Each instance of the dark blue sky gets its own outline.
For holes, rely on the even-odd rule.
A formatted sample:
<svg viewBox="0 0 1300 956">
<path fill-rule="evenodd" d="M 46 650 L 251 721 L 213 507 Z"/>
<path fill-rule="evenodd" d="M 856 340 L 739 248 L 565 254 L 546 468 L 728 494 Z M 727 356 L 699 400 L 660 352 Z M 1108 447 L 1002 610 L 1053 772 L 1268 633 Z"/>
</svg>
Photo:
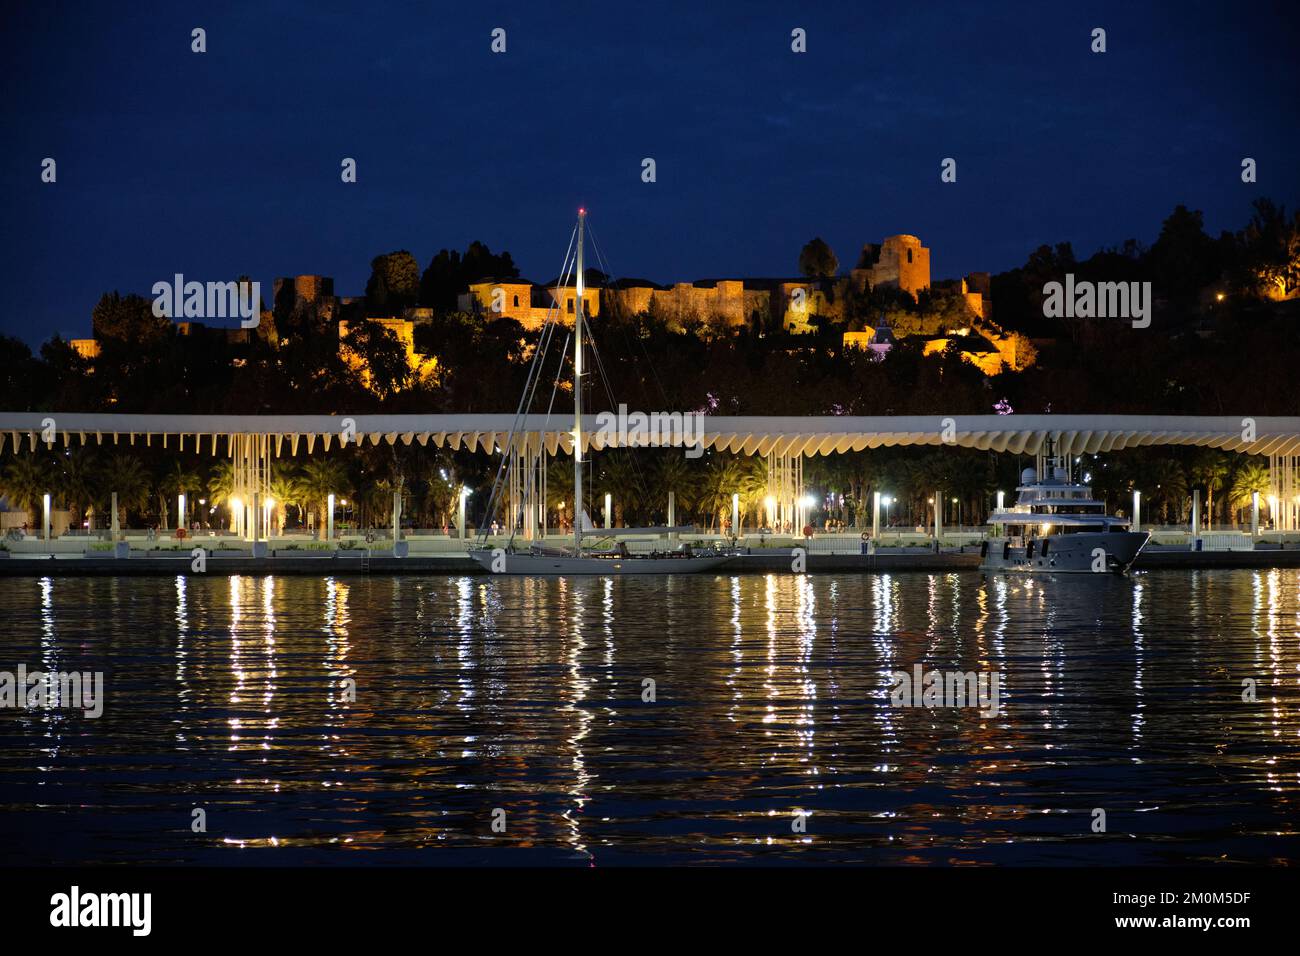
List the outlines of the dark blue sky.
<svg viewBox="0 0 1300 956">
<path fill-rule="evenodd" d="M 1289 4 L 841 3 L 280 3 L 261 1 L 208 5 L 27 3 L 6 14 L 0 45 L 3 81 L 1 330 L 35 344 L 54 333 L 88 335 L 91 307 L 104 290 L 139 291 L 178 271 L 201 282 L 252 274 L 269 302 L 272 277 L 307 272 L 334 275 L 339 294 L 361 294 L 373 255 L 408 247 L 424 266 L 441 246 L 462 248 L 474 238 L 511 251 L 525 276 L 541 282 L 557 272 L 577 205 L 585 203 L 614 273 L 666 281 L 703 277 L 792 274 L 802 242 L 821 234 L 850 268 L 862 244 L 898 232 L 916 233 L 931 248 L 934 278 L 1014 267 L 1039 243 L 1070 240 L 1081 255 L 1132 236 L 1149 243 L 1175 203 L 1204 210 L 1210 233 L 1244 225 L 1252 198 L 1266 194 L 1292 207 L 1300 196 L 1296 17 Z M 1259 160 L 1259 184 L 1242 185 L 1238 166 L 1245 155 Z M 938 164 L 947 155 L 958 159 L 958 183 L 941 184 Z M 358 159 L 359 183 L 340 183 L 342 157 Z M 208 53 L 190 53 L 190 29 L 207 29 Z M 1108 53 L 1088 52 L 1094 26 L 1108 31 Z M 58 184 L 40 183 L 40 162 L 58 160 Z M 508 53 L 490 53 L 490 31 L 507 29 Z M 808 53 L 789 51 L 793 27 L 807 29 Z M 641 158 L 657 160 L 657 183 L 641 183 Z"/>
</svg>

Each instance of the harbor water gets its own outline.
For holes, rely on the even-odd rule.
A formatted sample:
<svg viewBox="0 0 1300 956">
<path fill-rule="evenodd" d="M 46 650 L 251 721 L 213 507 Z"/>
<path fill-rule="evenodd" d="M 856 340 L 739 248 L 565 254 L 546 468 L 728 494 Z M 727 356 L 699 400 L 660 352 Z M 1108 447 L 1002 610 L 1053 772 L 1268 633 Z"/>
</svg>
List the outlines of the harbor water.
<svg viewBox="0 0 1300 956">
<path fill-rule="evenodd" d="M 1042 864 L 1283 863 L 1300 855 L 1300 570 L 1213 570 L 1038 578 L 986 576 L 976 572 L 876 574 L 710 574 L 639 579 L 538 579 L 484 576 L 15 577 L 0 586 L 0 670 L 103 674 L 102 715 L 12 701 L 0 713 L 0 852 L 6 863 L 393 864 L 607 865 L 677 863 Z M 998 707 L 900 704 L 892 690 L 912 668 L 997 676 Z"/>
</svg>

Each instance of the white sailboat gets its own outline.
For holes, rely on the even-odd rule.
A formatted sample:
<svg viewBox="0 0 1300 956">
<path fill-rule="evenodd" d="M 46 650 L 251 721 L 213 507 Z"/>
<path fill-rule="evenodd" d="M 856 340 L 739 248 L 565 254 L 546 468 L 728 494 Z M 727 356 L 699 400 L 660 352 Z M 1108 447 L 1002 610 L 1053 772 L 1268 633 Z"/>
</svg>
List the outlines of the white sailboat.
<svg viewBox="0 0 1300 956">
<path fill-rule="evenodd" d="M 732 557 L 731 553 L 712 549 L 698 551 L 685 544 L 670 550 L 631 553 L 622 541 L 608 550 L 584 549 L 583 532 L 592 530 L 583 502 L 583 477 L 582 380 L 584 316 L 584 255 L 585 209 L 580 209 L 577 226 L 573 369 L 574 419 L 573 433 L 574 461 L 574 536 L 572 548 L 550 548 L 534 545 L 523 550 L 514 546 L 491 548 L 482 545 L 469 550 L 470 556 L 488 571 L 500 574 L 525 575 L 625 575 L 697 573 L 715 568 Z M 681 529 L 621 529 L 625 532 L 667 532 Z"/>
</svg>

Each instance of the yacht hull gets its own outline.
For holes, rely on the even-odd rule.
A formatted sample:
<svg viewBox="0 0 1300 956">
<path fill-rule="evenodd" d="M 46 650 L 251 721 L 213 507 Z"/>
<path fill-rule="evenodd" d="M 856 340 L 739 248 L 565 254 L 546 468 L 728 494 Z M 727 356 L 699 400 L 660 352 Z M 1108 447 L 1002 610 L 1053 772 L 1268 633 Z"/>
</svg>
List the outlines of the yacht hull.
<svg viewBox="0 0 1300 956">
<path fill-rule="evenodd" d="M 679 556 L 674 555 L 625 557 L 584 555 L 580 557 L 569 555 L 555 555 L 484 550 L 470 550 L 470 557 L 491 573 L 511 575 L 558 576 L 592 575 L 607 576 L 688 574 L 709 571 L 729 560 L 729 555 Z"/>
<path fill-rule="evenodd" d="M 982 550 L 981 570 L 1014 573 L 1124 573 L 1129 569 L 1149 539 L 1148 532 L 1079 533 L 1064 535 L 1047 535 L 1034 540 L 1032 550 L 1024 546 L 1014 546 L 1008 538 L 988 538 Z"/>
</svg>

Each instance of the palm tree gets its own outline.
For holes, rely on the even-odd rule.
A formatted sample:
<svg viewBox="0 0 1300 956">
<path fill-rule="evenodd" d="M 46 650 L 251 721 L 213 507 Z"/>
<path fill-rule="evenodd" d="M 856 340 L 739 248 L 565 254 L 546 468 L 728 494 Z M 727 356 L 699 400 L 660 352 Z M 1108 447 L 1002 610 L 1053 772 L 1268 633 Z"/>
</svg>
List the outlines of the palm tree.
<svg viewBox="0 0 1300 956">
<path fill-rule="evenodd" d="M 70 513 L 70 519 L 73 527 L 79 527 L 87 511 L 94 506 L 97 510 L 97 503 L 100 499 L 99 471 L 95 455 L 91 448 L 70 449 L 60 458 L 61 472 L 58 479 L 59 488 Z"/>
<path fill-rule="evenodd" d="M 287 520 L 288 507 L 295 507 L 299 513 L 300 522 L 305 524 L 301 502 L 304 497 L 301 484 L 297 475 L 289 463 L 275 460 L 272 464 L 268 491 L 273 502 L 272 509 L 273 524 L 278 529 L 278 533 L 282 534 Z"/>
<path fill-rule="evenodd" d="M 1092 480 L 1091 485 L 1094 497 L 1106 503 L 1108 512 L 1112 507 L 1122 507 L 1127 514 L 1131 509 L 1131 493 L 1134 485 L 1124 458 L 1107 456 L 1095 461 L 1092 468 Z"/>
<path fill-rule="evenodd" d="M 1189 473 L 1193 484 L 1206 489 L 1206 527 L 1212 528 L 1214 517 L 1214 492 L 1224 487 L 1229 475 L 1229 464 L 1225 454 L 1214 449 L 1199 449 L 1189 466 Z"/>
<path fill-rule="evenodd" d="M 566 515 L 571 521 L 574 489 L 574 469 L 572 460 L 558 459 L 550 463 L 546 472 L 546 506 L 563 519 Z"/>
<path fill-rule="evenodd" d="M 234 482 L 234 469 L 232 461 L 226 460 L 217 463 L 210 472 L 207 483 L 207 497 L 214 507 L 224 506 L 228 508 L 235 493 Z M 231 528 L 234 528 L 234 517 L 232 512 L 231 517 Z"/>
<path fill-rule="evenodd" d="M 43 505 L 43 496 L 51 491 L 52 471 L 47 458 L 34 453 L 25 455 L 19 455 L 9 462 L 0 478 L 0 494 L 7 498 L 11 505 L 26 511 L 33 527 L 37 524 Z"/>
<path fill-rule="evenodd" d="M 846 496 L 846 505 L 850 512 L 849 519 L 851 524 L 856 525 L 861 523 L 868 492 L 878 490 L 888 494 L 892 489 L 876 487 L 881 476 L 878 463 L 871 455 L 865 452 L 849 452 L 841 456 L 845 462 L 844 473 L 847 477 L 848 489 Z"/>
<path fill-rule="evenodd" d="M 743 517 L 742 524 L 750 523 L 752 518 L 751 528 L 762 525 L 761 513 L 767 489 L 765 460 L 752 456 L 744 456 L 738 459 L 738 480 L 733 493 L 740 494 L 740 507 Z"/>
<path fill-rule="evenodd" d="M 713 529 L 713 519 L 717 518 L 720 527 L 729 517 L 733 494 L 748 494 L 750 490 L 747 472 L 735 455 L 727 453 L 718 453 L 713 456 L 705 470 L 701 503 L 709 512 L 709 530 Z"/>
<path fill-rule="evenodd" d="M 845 518 L 845 505 L 851 506 L 853 494 L 853 471 L 852 464 L 844 455 L 837 454 L 826 456 L 812 456 L 805 466 L 805 483 L 825 491 L 828 499 L 831 503 L 828 508 L 840 521 Z"/>
<path fill-rule="evenodd" d="M 1255 459 L 1247 459 L 1236 470 L 1228 492 L 1229 504 L 1234 510 L 1234 523 L 1236 522 L 1237 512 L 1251 504 L 1255 493 L 1260 494 L 1261 498 L 1266 498 L 1270 487 L 1270 474 L 1267 466 Z"/>
<path fill-rule="evenodd" d="M 360 490 L 356 496 L 361 505 L 363 523 L 371 526 L 388 524 L 394 490 L 405 493 L 407 483 L 402 461 L 398 457 L 396 448 L 366 448 L 362 457 L 363 470 L 359 484 Z"/>
<path fill-rule="evenodd" d="M 321 457 L 309 459 L 301 470 L 299 477 L 299 493 L 302 499 L 310 507 L 319 509 L 317 513 L 323 516 L 328 504 L 328 496 L 333 493 L 339 498 L 345 498 L 352 493 L 346 467 L 338 458 Z"/>
<path fill-rule="evenodd" d="M 233 463 L 228 460 L 219 462 L 213 466 L 208 478 L 207 485 L 208 498 L 215 505 L 223 505 L 229 502 L 234 493 L 234 474 Z"/>
<path fill-rule="evenodd" d="M 925 489 L 917 481 L 917 473 L 909 461 L 898 458 L 890 458 L 877 470 L 876 489 L 888 494 L 898 502 L 900 506 L 894 514 L 902 524 L 906 512 L 908 522 L 915 522 L 917 499 L 923 499 Z"/>
<path fill-rule="evenodd" d="M 139 460 L 128 454 L 120 453 L 110 458 L 104 470 L 102 482 L 104 494 L 116 493 L 118 497 L 119 519 L 124 526 L 130 509 L 141 513 L 148 508 L 150 496 L 150 484 L 147 473 Z"/>
<path fill-rule="evenodd" d="M 428 527 L 450 526 L 456 505 L 459 485 L 454 476 L 454 471 L 442 455 L 420 459 L 418 466 L 419 484 L 422 490 L 413 504 L 413 514 L 426 521 Z"/>
<path fill-rule="evenodd" d="M 183 493 L 188 493 L 201 487 L 201 481 L 197 473 L 186 464 L 178 460 L 173 460 L 170 467 L 164 471 L 158 480 L 158 490 L 161 503 L 162 522 L 165 527 L 168 523 L 169 503 L 173 497 Z"/>
<path fill-rule="evenodd" d="M 673 492 L 677 508 L 675 518 L 680 524 L 682 516 L 695 513 L 701 487 L 701 474 L 699 468 L 683 455 L 674 453 L 660 455 L 655 471 L 654 485 L 666 495 L 669 491 Z"/>
<path fill-rule="evenodd" d="M 980 521 L 995 488 L 992 460 L 986 456 L 978 457 L 964 453 L 959 459 L 952 477 L 952 491 L 962 500 L 963 508 L 959 515 L 968 516 L 972 525 Z"/>
<path fill-rule="evenodd" d="M 943 452 L 933 452 L 909 462 L 905 483 L 919 512 L 928 516 L 921 524 L 930 525 L 933 521 L 933 514 L 928 511 L 933 498 L 933 508 L 942 513 L 944 496 L 951 497 L 955 486 L 955 477 L 950 454 Z"/>
<path fill-rule="evenodd" d="M 632 459 L 630 449 L 612 449 L 602 454 L 596 477 L 596 487 L 599 494 L 610 494 L 613 508 L 612 526 L 625 527 L 625 515 L 629 510 L 637 513 L 644 502 L 643 484 L 636 462 Z"/>
<path fill-rule="evenodd" d="M 1162 522 L 1167 524 L 1168 520 L 1170 505 L 1174 505 L 1175 519 L 1181 521 L 1188 492 L 1184 470 L 1171 458 L 1159 458 L 1148 462 L 1143 470 L 1145 479 L 1154 489 L 1151 494 L 1152 504 L 1159 504 Z"/>
</svg>

